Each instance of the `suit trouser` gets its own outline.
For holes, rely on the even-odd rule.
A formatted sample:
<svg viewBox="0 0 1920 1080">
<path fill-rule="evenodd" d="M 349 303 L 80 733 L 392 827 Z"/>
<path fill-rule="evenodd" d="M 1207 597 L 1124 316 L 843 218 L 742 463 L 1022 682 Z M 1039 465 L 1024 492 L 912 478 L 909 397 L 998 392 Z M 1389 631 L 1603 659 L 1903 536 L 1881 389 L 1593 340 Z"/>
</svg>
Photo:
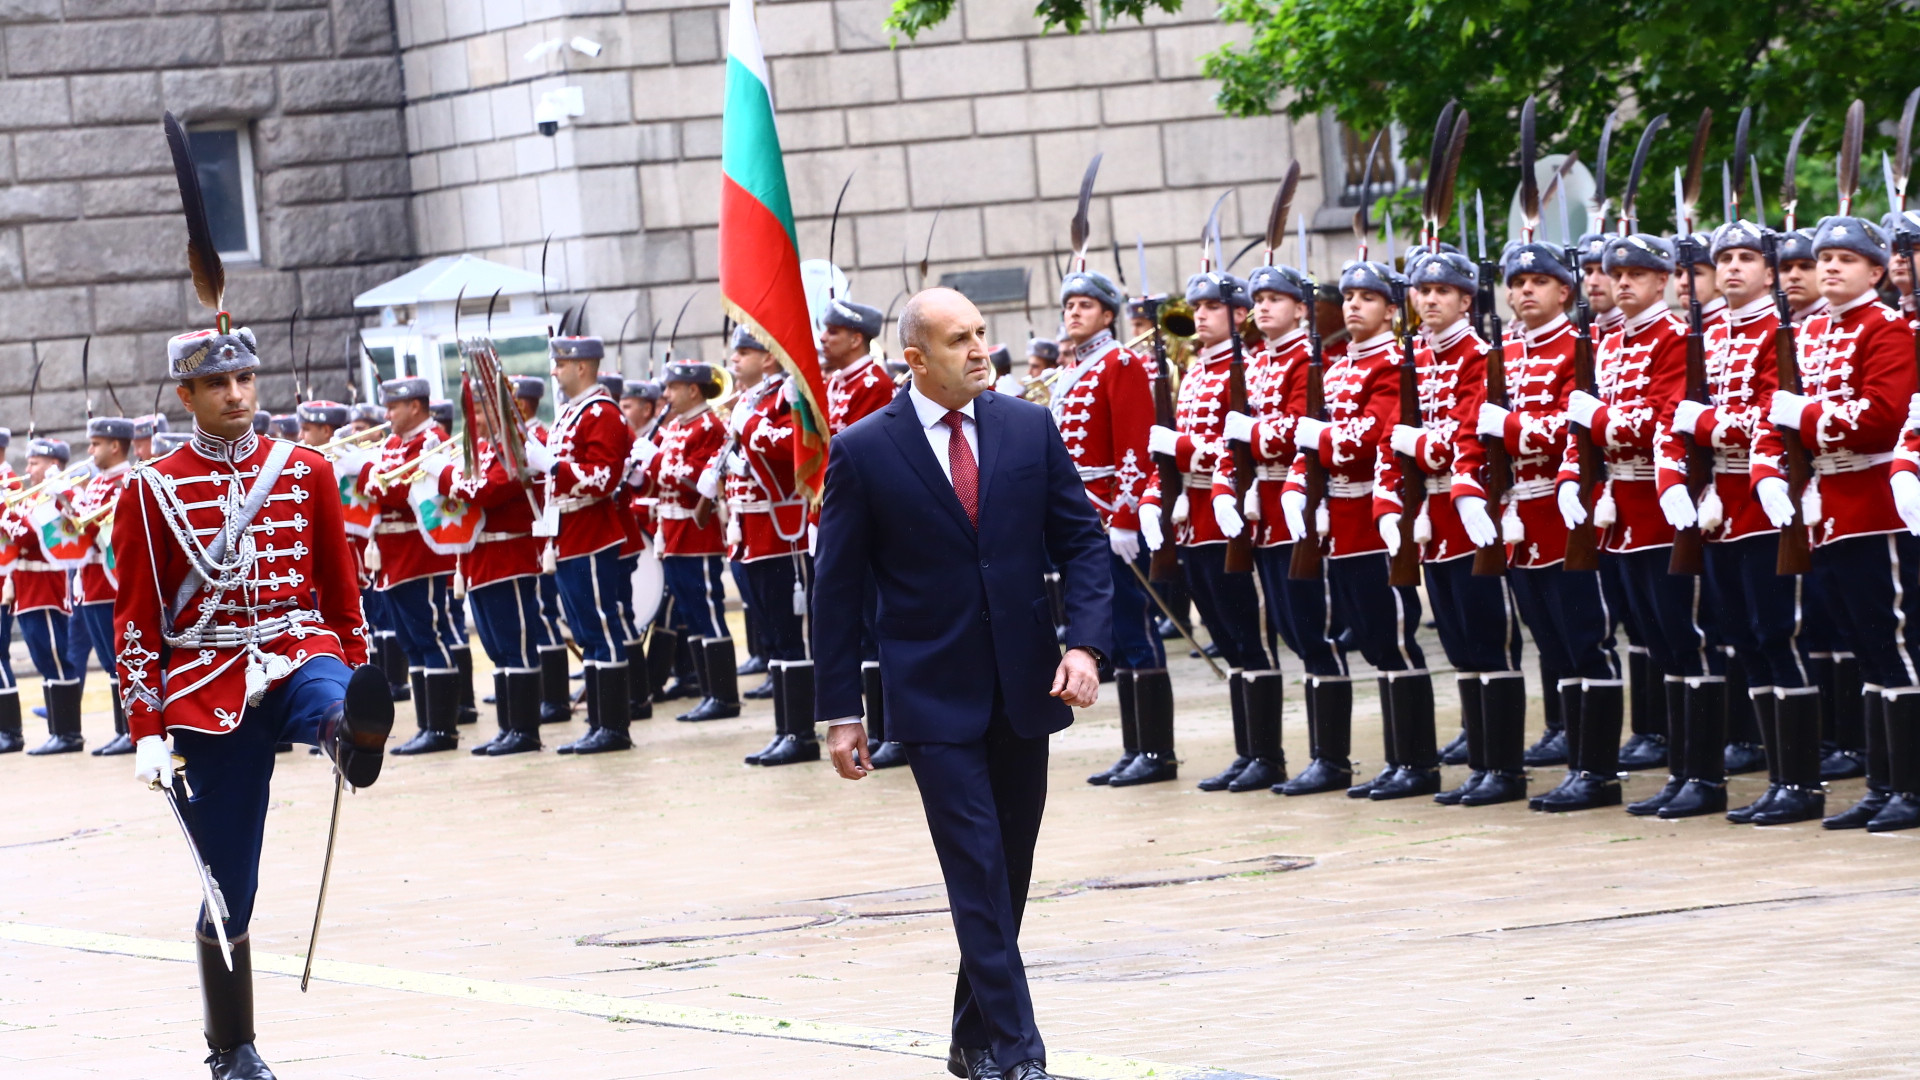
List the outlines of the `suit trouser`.
<svg viewBox="0 0 1920 1080">
<path fill-rule="evenodd" d="M 1421 620 L 1422 609 L 1417 590 L 1411 586 L 1390 586 L 1389 559 L 1384 551 L 1334 558 L 1325 560 L 1329 598 L 1335 618 L 1365 659 L 1379 671 L 1416 671 L 1426 668 L 1424 652 L 1415 639 Z"/>
<path fill-rule="evenodd" d="M 69 645 L 70 614 L 50 607 L 31 610 L 20 614 L 16 620 L 34 666 L 44 681 L 59 683 L 78 683 L 81 679 L 81 669 L 73 662 Z"/>
<path fill-rule="evenodd" d="M 1141 571 L 1138 578 L 1126 561 L 1110 552 L 1109 557 L 1113 590 L 1112 616 L 1115 653 L 1112 665 L 1117 668 L 1150 669 L 1165 667 L 1165 648 L 1154 628 L 1156 609 L 1142 583 L 1150 561 L 1150 553 L 1143 548 L 1131 566 Z"/>
<path fill-rule="evenodd" d="M 1920 686 L 1920 648 L 1909 628 L 1920 624 L 1920 539 L 1902 533 L 1853 537 L 1820 545 L 1813 552 L 1813 567 L 1840 639 L 1858 659 L 1864 683 L 1890 688 Z"/>
<path fill-rule="evenodd" d="M 1262 670 L 1270 667 L 1261 630 L 1257 587 L 1251 573 L 1228 573 L 1225 568 L 1226 542 L 1182 546 L 1178 549 L 1180 560 L 1185 569 L 1194 602 L 1209 633 L 1229 667 L 1250 670 Z"/>
<path fill-rule="evenodd" d="M 967 743 L 910 743 L 905 745 L 944 878 L 961 955 L 952 1022 L 952 1042 L 965 1048 L 990 1048 L 1004 1071 L 1028 1060 L 1045 1060 L 1045 1048 L 1037 1027 L 1017 940 L 1032 876 L 1033 856 L 1046 799 L 1049 738 L 1022 738 L 1013 731 L 996 690 L 992 718 L 982 739 Z"/>
<path fill-rule="evenodd" d="M 448 649 L 465 640 L 458 635 L 451 613 L 453 602 L 450 572 L 411 579 L 382 589 L 384 600 L 394 625 L 394 630 L 411 669 L 445 673 L 456 669 Z"/>
<path fill-rule="evenodd" d="M 1522 640 L 1519 617 L 1505 576 L 1474 576 L 1472 554 L 1444 561 L 1424 563 L 1425 582 L 1442 648 L 1452 666 L 1460 673 L 1517 672 L 1520 668 Z"/>
<path fill-rule="evenodd" d="M 470 589 L 467 596 L 481 644 L 496 668 L 507 671 L 538 671 L 540 667 L 539 650 L 551 644 L 539 608 L 539 589 L 537 576 L 525 575 L 496 581 Z"/>
<path fill-rule="evenodd" d="M 661 559 L 666 590 L 674 599 L 675 623 L 701 637 L 717 637 L 712 607 L 708 597 L 708 555 L 667 555 Z"/>
<path fill-rule="evenodd" d="M 1515 603 L 1534 640 L 1549 692 L 1564 679 L 1611 681 L 1620 679 L 1613 629 L 1616 620 L 1598 571 L 1567 571 L 1562 563 L 1543 567 L 1513 567 L 1508 572 Z"/>
<path fill-rule="evenodd" d="M 1289 650 L 1301 659 L 1308 675 L 1344 677 L 1349 673 L 1344 651 L 1337 645 L 1326 583 L 1327 560 L 1322 560 L 1322 577 L 1312 580 L 1294 580 L 1289 576 L 1294 543 L 1256 548 L 1255 556 L 1269 623 Z"/>
<path fill-rule="evenodd" d="M 575 644 L 579 648 L 583 662 L 601 666 L 618 666 L 626 664 L 627 619 L 622 609 L 622 597 L 630 591 L 630 577 L 625 578 L 626 586 L 623 591 L 623 573 L 618 546 L 613 545 L 591 554 L 559 560 L 556 574 L 561 603 Z"/>
<path fill-rule="evenodd" d="M 1767 533 L 1730 541 L 1705 544 L 1705 570 L 1722 643 L 1732 648 L 1750 687 L 1800 688 L 1809 685 L 1809 678 L 1797 645 L 1804 597 L 1801 576 L 1780 577 L 1776 572 L 1779 534 Z"/>
<path fill-rule="evenodd" d="M 753 610 L 763 659 L 793 661 L 806 659 L 803 622 L 793 602 L 796 571 L 811 578 L 810 557 L 803 554 L 795 556 L 780 556 L 739 563 L 742 593 Z"/>
<path fill-rule="evenodd" d="M 222 734 L 183 730 L 174 731 L 175 750 L 186 760 L 186 777 L 192 793 L 187 817 L 196 843 L 228 905 L 227 936 L 234 940 L 247 932 L 257 890 L 260 852 L 278 741 L 319 745 L 322 721 L 340 708 L 351 671 L 339 658 L 322 655 L 309 660 L 270 689 L 259 706 L 245 708 L 239 727 Z M 210 939 L 204 907 L 195 925 Z"/>
<path fill-rule="evenodd" d="M 1618 554 L 1625 595 L 1653 664 L 1669 677 L 1693 678 L 1722 675 L 1724 669 L 1724 653 L 1709 648 L 1702 626 L 1702 579 L 1695 576 L 1669 574 L 1672 547 L 1662 546 Z"/>
</svg>

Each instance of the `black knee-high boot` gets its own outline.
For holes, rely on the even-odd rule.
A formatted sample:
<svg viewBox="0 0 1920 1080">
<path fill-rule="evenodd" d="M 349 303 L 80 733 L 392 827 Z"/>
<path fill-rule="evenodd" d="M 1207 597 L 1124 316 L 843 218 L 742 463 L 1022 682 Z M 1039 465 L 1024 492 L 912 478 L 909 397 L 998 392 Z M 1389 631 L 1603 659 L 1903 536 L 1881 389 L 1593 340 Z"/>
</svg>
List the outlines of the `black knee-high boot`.
<svg viewBox="0 0 1920 1080">
<path fill-rule="evenodd" d="M 1274 788 L 1276 793 L 1293 796 L 1345 790 L 1352 781 L 1351 736 L 1352 685 L 1350 678 L 1342 676 L 1315 676 L 1310 678 L 1308 688 L 1308 710 L 1313 758 L 1308 767 L 1290 780 Z"/>
<path fill-rule="evenodd" d="M 1440 784 L 1439 759 L 1431 675 L 1423 671 L 1418 673 L 1396 673 L 1388 679 L 1389 686 L 1396 770 L 1386 781 L 1375 783 L 1368 797 L 1374 801 L 1437 794 Z"/>
<path fill-rule="evenodd" d="M 1246 673 L 1243 690 L 1247 724 L 1249 764 L 1238 773 L 1227 789 L 1235 793 L 1258 790 L 1269 790 L 1287 780 L 1282 735 L 1282 720 L 1284 689 L 1284 673 L 1276 668 Z"/>
<path fill-rule="evenodd" d="M 1685 685 L 1685 757 L 1686 783 L 1657 813 L 1663 820 L 1723 813 L 1727 810 L 1725 759 L 1728 684 L 1723 678 L 1704 677 L 1688 679 Z"/>
<path fill-rule="evenodd" d="M 213 1080 L 272 1080 L 273 1074 L 255 1050 L 254 1008 L 249 937 L 244 935 L 230 943 L 232 967 L 229 971 L 216 941 L 199 934 L 197 956 L 203 996 L 204 1033 L 210 1052 L 207 1061 Z"/>
<path fill-rule="evenodd" d="M 1487 677 L 1482 681 L 1480 732 L 1484 745 L 1482 756 L 1484 771 L 1481 781 L 1462 796 L 1460 803 L 1465 806 L 1481 806 L 1525 799 L 1527 788 L 1524 761 L 1527 696 L 1524 676 L 1518 672 L 1504 677 Z"/>
<path fill-rule="evenodd" d="M 786 705 L 780 712 L 784 719 L 784 729 L 777 745 L 760 756 L 757 765 L 772 766 L 819 761 L 822 754 L 817 736 L 814 706 L 814 665 L 812 661 L 790 661 L 784 663 L 780 689 Z"/>
<path fill-rule="evenodd" d="M 1247 711 L 1245 690 L 1246 674 L 1242 669 L 1230 669 L 1228 682 L 1231 723 L 1235 748 L 1235 757 L 1221 772 L 1200 781 L 1197 786 L 1202 791 L 1226 790 L 1237 775 L 1250 764 L 1252 760 L 1248 746 Z"/>
<path fill-rule="evenodd" d="M 1128 767 L 1109 781 L 1110 787 L 1125 787 L 1177 778 L 1177 762 L 1174 745 L 1173 698 L 1169 673 L 1164 669 L 1142 669 L 1135 672 L 1134 687 L 1140 750 Z"/>
<path fill-rule="evenodd" d="M 1456 683 L 1460 704 L 1464 760 L 1470 770 L 1468 778 L 1459 787 L 1434 795 L 1435 801 L 1444 805 L 1458 804 L 1470 790 L 1481 782 L 1486 773 L 1486 733 L 1483 722 L 1483 684 L 1478 673 L 1461 673 L 1456 675 Z M 1442 750 L 1442 762 L 1446 764 L 1446 752 Z"/>
<path fill-rule="evenodd" d="M 1382 676 L 1376 679 L 1381 716 L 1383 755 L 1383 766 L 1373 779 L 1348 787 L 1347 793 L 1350 798 L 1365 798 L 1369 796 L 1374 785 L 1383 783 L 1390 779 L 1399 766 L 1394 728 L 1393 702 L 1388 677 Z"/>
<path fill-rule="evenodd" d="M 1778 688 L 1772 725 L 1773 739 L 1768 745 L 1770 757 L 1775 763 L 1777 782 L 1764 806 L 1751 815 L 1751 823 L 1758 825 L 1776 825 L 1819 819 L 1825 811 L 1825 795 L 1821 783 L 1821 716 L 1822 696 L 1815 687 L 1799 689 Z"/>
<path fill-rule="evenodd" d="M 1133 669 L 1115 669 L 1115 694 L 1118 706 L 1123 752 L 1122 756 L 1105 770 L 1088 777 L 1087 782 L 1093 785 L 1107 785 L 1112 778 L 1125 770 L 1139 752 L 1139 744 L 1134 687 L 1135 673 Z"/>
</svg>

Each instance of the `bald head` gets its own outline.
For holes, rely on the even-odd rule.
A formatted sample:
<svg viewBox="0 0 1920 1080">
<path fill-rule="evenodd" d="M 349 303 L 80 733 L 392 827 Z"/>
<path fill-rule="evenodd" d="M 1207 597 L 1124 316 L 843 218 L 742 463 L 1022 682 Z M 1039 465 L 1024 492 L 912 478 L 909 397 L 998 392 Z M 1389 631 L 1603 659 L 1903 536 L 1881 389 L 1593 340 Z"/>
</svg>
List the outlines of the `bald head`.
<svg viewBox="0 0 1920 1080">
<path fill-rule="evenodd" d="M 944 287 L 925 290 L 909 299 L 897 323 L 905 359 L 914 374 L 914 384 L 927 398 L 953 409 L 959 409 L 987 389 L 992 378 L 984 319 L 974 304 L 959 292 Z"/>
</svg>

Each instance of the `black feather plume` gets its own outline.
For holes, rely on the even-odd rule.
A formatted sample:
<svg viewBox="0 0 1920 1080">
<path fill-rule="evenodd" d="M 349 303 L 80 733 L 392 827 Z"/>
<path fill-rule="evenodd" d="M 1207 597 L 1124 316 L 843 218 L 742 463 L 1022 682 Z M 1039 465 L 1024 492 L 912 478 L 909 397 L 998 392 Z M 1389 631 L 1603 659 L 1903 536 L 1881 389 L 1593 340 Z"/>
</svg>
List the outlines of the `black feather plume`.
<svg viewBox="0 0 1920 1080">
<path fill-rule="evenodd" d="M 172 156 L 188 232 L 188 261 L 198 299 L 205 306 L 217 312 L 224 310 L 225 270 L 214 241 L 188 137 L 178 120 L 170 111 L 162 119 Z"/>
<path fill-rule="evenodd" d="M 1621 216 L 1626 222 L 1626 231 L 1630 231 L 1637 220 L 1636 203 L 1639 183 L 1655 138 L 1660 130 L 1666 125 L 1668 118 L 1664 113 L 1656 116 L 1647 125 L 1636 149 L 1623 193 Z"/>
<path fill-rule="evenodd" d="M 1285 238 L 1290 207 L 1295 195 L 1300 175 L 1300 165 L 1296 159 L 1290 165 L 1272 205 L 1265 234 L 1265 240 L 1268 256 L 1268 265 L 1272 264 L 1273 255 Z"/>
<path fill-rule="evenodd" d="M 1452 133 L 1453 117 L 1457 108 L 1457 101 L 1450 99 L 1441 111 L 1437 120 L 1427 162 L 1427 173 L 1423 191 L 1422 212 L 1423 221 L 1430 223 L 1438 216 L 1435 209 L 1435 196 L 1438 185 L 1437 180 L 1445 165 L 1446 155 Z"/>
<path fill-rule="evenodd" d="M 1741 202 L 1746 179 L 1752 109 L 1743 108 L 1736 125 L 1734 155 L 1730 170 L 1733 202 L 1736 210 Z"/>
<path fill-rule="evenodd" d="M 1594 173 L 1595 180 L 1594 209 L 1600 218 L 1599 231 L 1606 231 L 1607 191 L 1607 170 L 1610 151 L 1610 144 L 1617 120 L 1617 109 L 1609 112 L 1603 124 Z"/>
</svg>

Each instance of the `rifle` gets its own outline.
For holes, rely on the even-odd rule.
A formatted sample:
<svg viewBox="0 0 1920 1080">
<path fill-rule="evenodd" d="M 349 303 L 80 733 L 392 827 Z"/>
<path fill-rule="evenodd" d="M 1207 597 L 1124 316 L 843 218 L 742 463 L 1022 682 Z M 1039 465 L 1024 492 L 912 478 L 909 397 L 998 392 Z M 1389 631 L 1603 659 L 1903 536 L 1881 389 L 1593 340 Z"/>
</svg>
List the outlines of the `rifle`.
<svg viewBox="0 0 1920 1080">
<path fill-rule="evenodd" d="M 1318 533 L 1318 515 L 1326 497 L 1327 476 L 1324 464 L 1315 450 L 1302 449 L 1299 453 L 1304 462 L 1306 474 L 1306 503 L 1302 514 L 1306 532 L 1295 540 L 1289 568 L 1290 580 L 1320 580 L 1323 572 L 1322 540 Z M 1323 346 L 1318 321 L 1318 286 L 1309 278 L 1309 302 L 1306 316 L 1309 338 L 1309 357 L 1306 379 L 1306 415 L 1322 422 L 1328 420 L 1324 392 L 1324 369 Z"/>
<path fill-rule="evenodd" d="M 1579 473 L 1578 492 L 1586 517 L 1582 523 L 1569 531 L 1563 565 L 1567 570 L 1592 572 L 1599 569 L 1598 529 L 1593 519 L 1595 486 L 1600 482 L 1600 458 L 1588 427 L 1569 422 L 1570 436 L 1574 439 Z M 1572 362 L 1576 390 L 1597 396 L 1594 343 L 1592 336 L 1592 311 L 1583 289 L 1576 293 L 1575 318 L 1577 329 Z"/>
<path fill-rule="evenodd" d="M 1246 383 L 1243 342 L 1239 326 L 1232 316 L 1233 303 L 1230 296 L 1228 303 L 1228 318 L 1232 351 L 1230 360 L 1228 389 L 1230 410 L 1244 414 L 1249 412 Z M 1228 540 L 1225 556 L 1225 570 L 1229 573 L 1248 573 L 1254 569 L 1252 532 L 1255 522 L 1244 521 L 1239 535 Z M 1236 510 L 1243 510 L 1246 493 L 1255 474 L 1255 466 L 1249 443 L 1228 440 L 1235 472 L 1234 490 Z"/>
<path fill-rule="evenodd" d="M 1503 408 L 1509 408 L 1511 404 L 1504 369 L 1504 340 L 1502 323 L 1494 303 L 1491 283 L 1498 271 L 1496 264 L 1486 260 L 1483 247 L 1480 268 L 1480 286 L 1475 300 L 1484 310 L 1491 346 L 1486 359 L 1486 400 Z M 1483 437 L 1485 468 L 1484 489 L 1488 506 L 1499 523 L 1503 502 L 1512 484 L 1512 463 L 1503 437 Z M 1475 576 L 1502 576 L 1507 568 L 1507 550 L 1504 537 L 1497 535 L 1494 543 L 1476 550 L 1472 572 Z"/>
<path fill-rule="evenodd" d="M 1787 480 L 1793 516 L 1788 526 L 1780 530 L 1776 568 L 1776 575 L 1798 575 L 1811 571 L 1809 540 L 1800 500 L 1812 474 L 1810 457 L 1797 429 L 1782 427 L 1775 429 L 1783 444 L 1787 461 Z M 1763 257 L 1773 275 L 1772 296 L 1780 319 L 1775 334 L 1776 368 L 1780 389 L 1800 394 L 1802 386 L 1797 359 L 1797 342 L 1790 302 L 1780 282 L 1779 269 L 1778 235 L 1767 231 L 1762 238 Z"/>
<path fill-rule="evenodd" d="M 1414 536 L 1414 522 L 1425 500 L 1425 474 L 1413 457 L 1401 453 L 1399 460 L 1401 471 L 1400 491 L 1401 497 L 1400 548 L 1390 561 L 1389 584 L 1396 586 L 1418 586 L 1421 575 L 1421 549 Z M 1402 280 L 1393 281 L 1394 300 L 1400 321 L 1399 334 L 1403 356 L 1399 366 L 1399 422 L 1410 426 L 1423 427 L 1419 396 L 1417 363 L 1415 355 L 1413 322 L 1407 312 L 1407 290 Z"/>
<path fill-rule="evenodd" d="M 1175 412 L 1172 391 L 1172 369 L 1168 358 L 1160 310 L 1167 300 L 1166 296 L 1143 297 L 1143 308 L 1153 323 L 1153 353 L 1156 366 L 1156 377 L 1153 381 L 1155 424 L 1170 429 L 1175 426 Z M 1170 520 L 1163 529 L 1165 536 L 1159 549 L 1153 552 L 1149 567 L 1149 581 L 1164 582 L 1179 579 L 1180 571 L 1176 547 L 1172 540 Z M 1183 478 L 1172 455 L 1153 454 L 1163 505 L 1169 511 L 1182 490 Z"/>
<path fill-rule="evenodd" d="M 1705 405 L 1711 403 L 1705 367 L 1702 307 L 1698 297 L 1695 259 L 1698 246 L 1691 236 L 1683 234 L 1676 245 L 1679 256 L 1686 263 L 1690 283 L 1688 303 L 1688 331 L 1686 341 L 1686 376 L 1685 399 Z M 1669 565 L 1669 574 L 1698 576 L 1703 570 L 1703 542 L 1701 527 L 1697 524 L 1676 533 Z M 1702 492 L 1712 480 L 1713 460 L 1712 447 L 1698 443 L 1691 432 L 1681 433 L 1686 448 L 1686 488 L 1690 497 L 1697 503 Z"/>
</svg>

